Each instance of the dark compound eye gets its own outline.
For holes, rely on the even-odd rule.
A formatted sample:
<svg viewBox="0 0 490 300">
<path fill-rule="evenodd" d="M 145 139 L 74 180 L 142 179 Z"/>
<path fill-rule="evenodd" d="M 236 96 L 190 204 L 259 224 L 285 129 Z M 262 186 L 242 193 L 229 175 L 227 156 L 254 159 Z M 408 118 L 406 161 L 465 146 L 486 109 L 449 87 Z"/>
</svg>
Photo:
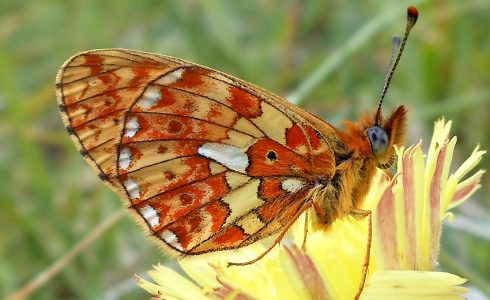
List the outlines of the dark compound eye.
<svg viewBox="0 0 490 300">
<path fill-rule="evenodd" d="M 276 152 L 275 152 L 271 150 L 267 153 L 267 158 L 272 161 L 273 161 L 277 160 L 277 156 Z"/>
<path fill-rule="evenodd" d="M 367 131 L 373 153 L 375 156 L 379 156 L 385 154 L 389 143 L 388 138 L 386 131 L 382 128 L 378 126 L 373 126 L 375 127 L 369 127 Z"/>
</svg>

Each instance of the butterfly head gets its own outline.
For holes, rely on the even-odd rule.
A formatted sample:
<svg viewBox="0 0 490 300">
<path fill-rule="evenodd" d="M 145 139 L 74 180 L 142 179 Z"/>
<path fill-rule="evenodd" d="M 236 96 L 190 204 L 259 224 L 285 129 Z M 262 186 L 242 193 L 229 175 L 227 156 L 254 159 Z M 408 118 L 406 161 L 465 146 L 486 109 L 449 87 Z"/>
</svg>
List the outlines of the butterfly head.
<svg viewBox="0 0 490 300">
<path fill-rule="evenodd" d="M 363 164 L 369 163 L 377 167 L 385 169 L 390 167 L 393 163 L 395 158 L 395 150 L 394 146 L 400 147 L 405 143 L 406 135 L 407 111 L 404 106 L 400 106 L 393 112 L 389 118 L 385 118 L 380 114 L 375 113 L 371 114 L 364 113 L 361 117 L 358 123 L 347 121 L 344 125 L 346 129 L 338 133 L 338 136 L 345 146 L 344 152 L 349 153 L 349 157 L 363 162 Z"/>
<path fill-rule="evenodd" d="M 384 120 L 382 118 L 376 119 L 381 116 L 376 115 L 374 125 L 370 126 L 366 128 L 363 135 L 369 144 L 371 152 L 371 156 L 375 161 L 377 166 L 384 169 L 389 167 L 393 164 L 395 156 L 395 150 L 394 146 L 400 147 L 404 144 L 406 137 L 406 129 L 407 111 L 404 106 L 399 106 L 388 119 Z"/>
</svg>

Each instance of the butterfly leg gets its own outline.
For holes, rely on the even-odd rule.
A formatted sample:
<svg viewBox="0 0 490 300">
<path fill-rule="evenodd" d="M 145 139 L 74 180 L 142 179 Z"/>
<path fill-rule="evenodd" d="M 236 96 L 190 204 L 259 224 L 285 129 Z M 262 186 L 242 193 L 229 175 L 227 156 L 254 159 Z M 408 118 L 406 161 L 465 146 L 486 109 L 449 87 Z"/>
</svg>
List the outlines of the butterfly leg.
<svg viewBox="0 0 490 300">
<path fill-rule="evenodd" d="M 372 212 L 360 209 L 354 209 L 350 214 L 357 219 L 368 217 L 368 236 L 367 241 L 366 252 L 363 267 L 361 280 L 358 291 L 355 297 L 356 300 L 359 298 L 364 287 L 366 279 L 368 272 L 370 257 L 371 248 L 372 240 Z"/>
<path fill-rule="evenodd" d="M 266 255 L 279 243 L 280 243 L 284 236 L 287 232 L 289 229 L 299 217 L 302 213 L 310 207 L 312 203 L 311 202 L 306 202 L 302 208 L 298 210 L 298 211 L 294 216 L 284 227 L 284 228 L 279 235 L 274 241 L 272 245 L 256 258 L 252 260 L 245 262 L 236 263 L 234 262 L 228 262 L 228 267 L 233 266 L 243 266 L 252 264 L 258 261 L 264 257 Z"/>
<path fill-rule="evenodd" d="M 309 210 L 306 210 L 305 214 L 304 227 L 304 233 L 302 245 L 301 250 L 304 252 L 306 249 L 306 243 L 308 231 L 309 212 Z"/>
</svg>

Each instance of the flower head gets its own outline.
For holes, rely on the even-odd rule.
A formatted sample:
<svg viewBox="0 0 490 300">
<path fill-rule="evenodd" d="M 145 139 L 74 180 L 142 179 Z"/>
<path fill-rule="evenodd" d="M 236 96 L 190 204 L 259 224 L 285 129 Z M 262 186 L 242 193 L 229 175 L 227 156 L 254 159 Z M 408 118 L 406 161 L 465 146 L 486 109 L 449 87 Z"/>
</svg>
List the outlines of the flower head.
<svg viewBox="0 0 490 300">
<path fill-rule="evenodd" d="M 466 280 L 452 274 L 436 271 L 442 220 L 452 216 L 449 210 L 466 200 L 479 186 L 483 171 L 478 171 L 464 180 L 463 179 L 478 163 L 485 152 L 476 148 L 471 155 L 454 173 L 449 174 L 456 137 L 448 139 L 451 123 L 440 120 L 436 124 L 429 150 L 425 158 L 419 144 L 405 149 L 397 149 L 398 156 L 397 173 L 391 177 L 380 171 L 376 174 L 362 208 L 373 211 L 373 240 L 370 251 L 371 256 L 366 283 L 360 299 L 391 299 L 396 295 L 397 299 L 461 299 L 466 289 L 460 286 Z M 352 299 L 357 294 L 367 251 L 368 220 L 357 220 L 349 216 L 334 222 L 327 231 L 308 232 L 306 249 L 302 250 L 305 217 L 300 217 L 282 244 L 276 247 L 261 260 L 251 265 L 228 268 L 223 258 L 199 259 L 194 258 L 181 260 L 180 265 L 188 277 L 184 277 L 170 268 L 159 265 L 148 273 L 155 283 L 137 277 L 138 284 L 157 298 L 172 299 Z M 260 255 L 267 247 L 260 243 L 230 254 L 230 261 L 247 261 Z"/>
</svg>

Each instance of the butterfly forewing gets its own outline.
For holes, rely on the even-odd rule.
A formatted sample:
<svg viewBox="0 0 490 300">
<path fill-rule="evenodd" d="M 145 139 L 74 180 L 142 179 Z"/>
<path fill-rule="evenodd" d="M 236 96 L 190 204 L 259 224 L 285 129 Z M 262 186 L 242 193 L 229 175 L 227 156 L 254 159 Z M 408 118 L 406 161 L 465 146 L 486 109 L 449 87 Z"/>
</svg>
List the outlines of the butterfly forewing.
<svg viewBox="0 0 490 300">
<path fill-rule="evenodd" d="M 64 122 L 84 157 L 137 214 L 153 235 L 179 254 L 193 254 L 242 247 L 283 230 L 308 203 L 309 192 L 318 178 L 329 178 L 333 175 L 335 162 L 326 138 L 332 130 L 326 123 L 271 93 L 229 75 L 174 58 L 129 50 L 110 49 L 85 52 L 74 56 L 63 65 L 57 77 L 58 98 Z"/>
</svg>

